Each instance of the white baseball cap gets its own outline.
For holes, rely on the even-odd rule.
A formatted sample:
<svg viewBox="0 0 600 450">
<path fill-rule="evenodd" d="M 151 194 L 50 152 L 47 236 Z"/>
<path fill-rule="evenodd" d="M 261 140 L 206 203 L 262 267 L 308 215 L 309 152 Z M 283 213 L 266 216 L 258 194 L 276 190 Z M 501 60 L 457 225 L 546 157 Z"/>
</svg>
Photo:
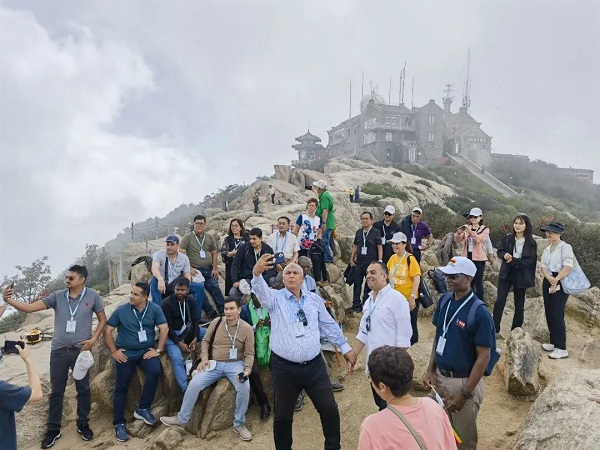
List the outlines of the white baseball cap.
<svg viewBox="0 0 600 450">
<path fill-rule="evenodd" d="M 481 209 L 476 207 L 477 208 L 472 208 L 469 213 L 469 217 L 470 216 L 478 217 L 483 215 L 483 213 Z"/>
<path fill-rule="evenodd" d="M 389 242 L 395 243 L 399 243 L 403 242 L 405 243 L 409 240 L 407 240 L 407 236 L 402 232 L 398 232 L 394 234 L 390 240 L 389 238 Z"/>
<path fill-rule="evenodd" d="M 416 212 L 420 214 L 422 214 L 422 210 L 421 208 L 417 206 L 418 207 L 414 207 L 412 210 L 412 212 Z"/>
<path fill-rule="evenodd" d="M 314 182 L 313 181 L 313 186 L 314 186 L 321 189 L 326 189 L 327 187 L 327 183 L 323 180 L 319 180 Z"/>
<path fill-rule="evenodd" d="M 439 267 L 439 270 L 445 274 L 451 275 L 452 274 L 462 274 L 467 275 L 472 277 L 475 276 L 477 270 L 475 265 L 472 261 L 465 257 L 456 256 L 452 258 L 445 267 Z"/>
<path fill-rule="evenodd" d="M 392 214 L 392 215 L 395 214 L 396 211 L 394 206 L 392 205 L 387 205 L 384 210 L 384 214 L 386 212 Z"/>
<path fill-rule="evenodd" d="M 74 366 L 73 371 L 73 378 L 76 380 L 81 380 L 85 377 L 89 369 L 94 365 L 94 359 L 91 351 L 82 351 L 79 355 Z"/>
</svg>

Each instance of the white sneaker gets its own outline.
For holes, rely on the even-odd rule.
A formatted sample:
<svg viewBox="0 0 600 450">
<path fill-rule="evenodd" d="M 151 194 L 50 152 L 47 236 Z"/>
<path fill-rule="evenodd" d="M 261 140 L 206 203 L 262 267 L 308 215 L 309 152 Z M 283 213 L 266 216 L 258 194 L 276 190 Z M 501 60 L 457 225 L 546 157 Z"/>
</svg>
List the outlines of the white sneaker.
<svg viewBox="0 0 600 450">
<path fill-rule="evenodd" d="M 248 429 L 243 425 L 239 426 L 234 426 L 233 429 L 240 437 L 240 439 L 244 441 L 248 441 L 252 440 L 252 435 Z"/>
<path fill-rule="evenodd" d="M 556 348 L 556 349 L 547 356 L 552 359 L 558 359 L 567 358 L 568 356 L 568 351 L 566 350 Z"/>
<path fill-rule="evenodd" d="M 551 352 L 555 350 L 555 346 L 552 344 L 548 343 L 544 343 L 543 345 L 542 343 L 542 349 L 548 352 Z"/>
</svg>

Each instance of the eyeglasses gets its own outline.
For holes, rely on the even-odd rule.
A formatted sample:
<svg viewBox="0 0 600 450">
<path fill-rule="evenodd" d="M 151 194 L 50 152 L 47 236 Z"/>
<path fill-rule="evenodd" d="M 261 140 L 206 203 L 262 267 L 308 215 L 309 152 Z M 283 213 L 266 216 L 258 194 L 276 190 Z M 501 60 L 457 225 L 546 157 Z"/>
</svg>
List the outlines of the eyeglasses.
<svg viewBox="0 0 600 450">
<path fill-rule="evenodd" d="M 370 315 L 366 317 L 366 331 L 369 332 L 371 331 L 371 317 Z"/>
<path fill-rule="evenodd" d="M 446 274 L 445 276 L 447 279 L 454 280 L 458 278 L 464 277 L 467 275 L 463 274 Z"/>
<path fill-rule="evenodd" d="M 65 280 L 72 281 L 76 280 L 75 279 L 75 277 L 73 276 L 65 276 Z"/>
<path fill-rule="evenodd" d="M 307 318 L 305 312 L 300 308 L 297 313 L 297 317 L 298 321 L 303 323 L 304 326 L 307 326 L 308 324 Z"/>
<path fill-rule="evenodd" d="M 197 226 L 204 226 L 207 224 L 204 222 L 194 222 L 194 225 Z"/>
</svg>

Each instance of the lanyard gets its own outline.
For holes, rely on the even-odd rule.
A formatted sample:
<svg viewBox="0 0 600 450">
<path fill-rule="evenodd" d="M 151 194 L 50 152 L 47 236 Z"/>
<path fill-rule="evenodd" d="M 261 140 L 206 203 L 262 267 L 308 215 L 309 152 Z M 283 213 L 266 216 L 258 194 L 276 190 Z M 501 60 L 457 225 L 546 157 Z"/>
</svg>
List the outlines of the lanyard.
<svg viewBox="0 0 600 450">
<path fill-rule="evenodd" d="M 167 258 L 167 264 L 169 276 L 169 279 L 173 279 L 177 278 L 178 274 L 177 273 L 176 267 L 177 261 L 177 257 L 174 263 L 169 260 L 171 259 Z"/>
<path fill-rule="evenodd" d="M 199 245 L 201 252 L 203 249 L 203 247 L 205 240 L 206 235 L 204 233 L 202 243 L 200 241 L 195 233 L 194 232 L 194 236 Z"/>
<path fill-rule="evenodd" d="M 187 322 L 186 321 L 186 309 L 185 298 L 183 304 L 183 308 L 182 310 L 181 303 L 182 302 L 178 302 L 178 304 L 181 315 L 183 322 L 184 326 Z"/>
<path fill-rule="evenodd" d="M 259 259 L 261 255 L 259 254 L 261 253 L 259 250 L 259 253 L 254 252 L 256 262 L 258 262 L 258 258 Z"/>
<path fill-rule="evenodd" d="M 137 309 L 134 307 L 132 307 L 132 311 L 133 311 L 136 318 L 140 326 L 140 331 L 142 331 L 143 330 L 142 323 L 148 308 L 149 304 L 148 301 L 143 312 L 141 319 L 138 316 Z"/>
<path fill-rule="evenodd" d="M 278 243 L 280 234 L 278 231 L 276 238 L 276 244 L 275 251 L 278 252 L 279 252 Z M 287 241 L 288 233 L 286 232 L 282 247 L 281 251 L 284 251 L 286 242 Z"/>
<path fill-rule="evenodd" d="M 450 307 L 452 299 L 448 302 L 448 306 L 446 310 L 443 325 L 442 331 L 443 331 L 442 337 L 445 338 L 445 337 L 450 325 L 463 307 L 469 302 L 474 295 L 473 291 L 471 294 L 459 307 L 456 311 L 451 318 L 449 322 L 447 322 L 447 317 Z"/>
<path fill-rule="evenodd" d="M 371 295 L 369 298 L 370 303 L 369 308 L 369 312 L 365 320 L 370 318 L 375 308 L 375 301 Z M 385 296 L 382 294 L 379 295 L 381 295 L 380 302 L 381 304 L 382 298 Z M 381 291 L 379 292 L 381 293 Z M 386 292 L 387 294 L 387 291 Z"/>
<path fill-rule="evenodd" d="M 372 227 L 371 227 L 367 230 L 366 234 L 363 230 L 363 247 L 366 247 L 367 245 L 367 238 L 370 231 Z"/>
<path fill-rule="evenodd" d="M 386 236 L 386 230 L 384 222 L 382 222 L 382 226 L 383 236 L 381 236 L 385 238 Z"/>
<path fill-rule="evenodd" d="M 235 348 L 235 343 L 238 333 L 239 329 L 239 325 L 240 319 L 238 318 L 236 331 L 234 336 L 232 337 L 230 333 L 228 327 L 226 319 L 225 321 L 225 325 L 226 331 L 229 336 L 229 337 L 232 342 L 232 348 Z"/>
<path fill-rule="evenodd" d="M 69 294 L 68 296 L 69 291 L 68 288 L 65 292 L 65 297 L 67 298 L 67 302 L 71 317 L 71 320 L 73 320 L 75 315 L 86 292 L 87 288 L 84 287 L 81 294 L 79 295 L 79 299 L 77 303 L 77 305 L 73 311 L 71 308 L 71 303 L 69 299 Z M 74 299 L 77 300 L 77 298 Z"/>
<path fill-rule="evenodd" d="M 243 238 L 240 238 L 238 241 L 236 238 L 232 238 L 234 239 L 234 250 L 238 250 L 236 249 L 242 244 L 243 240 Z"/>
<path fill-rule="evenodd" d="M 395 265 L 392 273 L 390 277 L 392 280 L 395 278 L 395 275 L 398 269 L 404 260 L 407 254 L 405 251 L 401 259 L 398 264 Z"/>
</svg>

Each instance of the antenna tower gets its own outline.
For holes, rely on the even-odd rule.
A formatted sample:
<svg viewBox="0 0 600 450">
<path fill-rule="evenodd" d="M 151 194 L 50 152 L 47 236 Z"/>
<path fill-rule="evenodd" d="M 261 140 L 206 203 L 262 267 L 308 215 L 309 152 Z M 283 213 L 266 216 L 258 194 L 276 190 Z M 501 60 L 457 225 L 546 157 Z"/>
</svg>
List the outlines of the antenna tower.
<svg viewBox="0 0 600 450">
<path fill-rule="evenodd" d="M 442 99 L 444 107 L 444 111 L 449 112 L 451 112 L 451 106 L 454 97 L 451 95 L 453 91 L 451 83 L 446 85 L 446 91 L 445 89 L 446 96 Z"/>
<path fill-rule="evenodd" d="M 462 102 L 462 106 L 465 107 L 467 112 L 468 112 L 471 103 L 470 92 L 471 88 L 470 73 L 470 47 L 468 51 L 467 71 L 466 80 L 465 79 L 463 98 Z"/>
</svg>

